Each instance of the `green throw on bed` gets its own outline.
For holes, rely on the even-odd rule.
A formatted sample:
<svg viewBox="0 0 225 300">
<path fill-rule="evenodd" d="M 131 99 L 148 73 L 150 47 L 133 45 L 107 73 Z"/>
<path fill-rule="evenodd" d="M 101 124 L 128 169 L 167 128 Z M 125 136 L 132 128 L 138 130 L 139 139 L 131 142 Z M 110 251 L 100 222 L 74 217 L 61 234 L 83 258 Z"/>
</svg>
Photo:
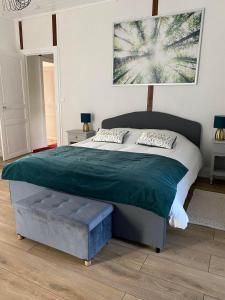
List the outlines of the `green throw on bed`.
<svg viewBox="0 0 225 300">
<path fill-rule="evenodd" d="M 86 197 L 132 205 L 151 211 L 162 217 L 168 217 L 177 189 L 177 185 L 187 172 L 187 168 L 179 162 L 173 159 L 158 155 L 116 151 L 101 150 L 89 148 L 68 146 L 63 146 L 52 150 L 46 151 L 26 157 L 20 159 L 4 167 L 2 175 L 3 179 L 9 180 L 22 181 L 68 193 Z"/>
</svg>

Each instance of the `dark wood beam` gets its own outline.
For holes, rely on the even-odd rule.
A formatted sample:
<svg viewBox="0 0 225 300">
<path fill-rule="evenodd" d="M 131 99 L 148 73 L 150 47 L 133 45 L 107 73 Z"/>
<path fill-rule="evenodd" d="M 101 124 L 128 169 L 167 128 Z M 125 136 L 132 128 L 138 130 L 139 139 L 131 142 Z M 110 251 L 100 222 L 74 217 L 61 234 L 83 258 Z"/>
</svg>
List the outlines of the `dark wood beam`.
<svg viewBox="0 0 225 300">
<path fill-rule="evenodd" d="M 57 46 L 57 21 L 56 14 L 53 14 L 52 17 L 52 34 L 53 46 Z"/>
<path fill-rule="evenodd" d="M 153 85 L 149 85 L 148 87 L 147 104 L 147 111 L 152 111 L 153 107 L 154 90 L 154 86 Z M 159 0 L 152 0 L 152 16 L 154 16 L 158 15 L 158 12 Z"/>
<path fill-rule="evenodd" d="M 154 16 L 158 15 L 159 0 L 153 0 L 152 5 L 152 16 Z"/>
<path fill-rule="evenodd" d="M 20 48 L 22 51 L 24 49 L 23 40 L 23 34 L 22 21 L 19 21 L 18 24 L 19 30 L 19 34 Z"/>
<path fill-rule="evenodd" d="M 154 87 L 153 85 L 149 85 L 148 88 L 147 103 L 147 111 L 152 111 L 153 107 L 153 103 L 154 91 Z"/>
</svg>

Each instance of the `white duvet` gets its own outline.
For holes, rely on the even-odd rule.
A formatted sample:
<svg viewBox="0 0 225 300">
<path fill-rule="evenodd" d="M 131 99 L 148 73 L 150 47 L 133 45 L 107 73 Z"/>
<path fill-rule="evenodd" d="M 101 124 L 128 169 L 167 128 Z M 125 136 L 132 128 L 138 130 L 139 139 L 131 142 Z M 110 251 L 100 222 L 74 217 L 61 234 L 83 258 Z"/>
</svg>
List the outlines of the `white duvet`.
<svg viewBox="0 0 225 300">
<path fill-rule="evenodd" d="M 94 142 L 90 139 L 84 141 L 73 145 L 74 146 L 80 146 L 108 150 L 123 151 L 141 153 L 157 154 L 175 159 L 181 163 L 188 168 L 188 172 L 179 183 L 177 187 L 177 191 L 170 213 L 169 218 L 169 222 L 171 226 L 183 229 L 187 227 L 189 220 L 187 215 L 183 207 L 185 201 L 189 190 L 191 186 L 195 181 L 200 170 L 202 166 L 202 156 L 199 148 L 182 135 L 176 133 L 177 137 L 176 143 L 173 149 L 171 150 L 153 147 L 150 147 L 136 144 L 137 139 L 144 130 L 136 129 L 128 129 L 129 132 L 126 136 L 123 144 L 108 143 L 100 142 Z"/>
</svg>

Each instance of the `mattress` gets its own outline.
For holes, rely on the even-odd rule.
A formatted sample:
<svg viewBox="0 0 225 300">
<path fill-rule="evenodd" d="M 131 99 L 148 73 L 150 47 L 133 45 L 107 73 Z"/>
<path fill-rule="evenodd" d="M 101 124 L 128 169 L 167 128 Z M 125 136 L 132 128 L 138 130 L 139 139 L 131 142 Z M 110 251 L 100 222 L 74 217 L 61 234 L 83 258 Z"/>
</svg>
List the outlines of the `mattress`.
<svg viewBox="0 0 225 300">
<path fill-rule="evenodd" d="M 132 129 L 128 128 L 129 133 L 126 136 L 123 144 L 108 143 L 102 142 L 93 142 L 91 138 L 82 142 L 72 145 L 74 146 L 85 147 L 108 150 L 121 151 L 160 155 L 172 158 L 182 163 L 186 168 L 187 166 L 188 171 L 181 181 L 179 183 L 177 187 L 177 192 L 170 211 L 169 218 L 169 224 L 173 227 L 184 229 L 187 227 L 189 220 L 188 216 L 183 207 L 189 190 L 191 186 L 195 181 L 202 166 L 202 156 L 199 148 L 182 135 L 176 133 L 177 136 L 176 143 L 173 149 L 166 149 L 154 147 L 145 146 L 136 144 L 137 139 L 144 130 L 136 129 Z"/>
</svg>

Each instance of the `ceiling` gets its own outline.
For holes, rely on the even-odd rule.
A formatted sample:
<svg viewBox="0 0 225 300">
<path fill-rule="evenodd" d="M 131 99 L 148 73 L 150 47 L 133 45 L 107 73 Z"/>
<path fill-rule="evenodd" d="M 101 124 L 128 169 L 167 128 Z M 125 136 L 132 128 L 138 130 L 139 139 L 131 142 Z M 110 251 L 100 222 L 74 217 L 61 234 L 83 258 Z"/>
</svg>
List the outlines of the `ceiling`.
<svg viewBox="0 0 225 300">
<path fill-rule="evenodd" d="M 3 16 L 13 18 L 17 18 L 24 17 L 32 15 L 50 12 L 73 7 L 88 4 L 107 1 L 108 0 L 31 0 L 31 4 L 26 8 L 23 10 L 19 12 L 12 12 L 4 11 L 2 5 L 2 0 L 0 0 L 0 16 Z"/>
</svg>

